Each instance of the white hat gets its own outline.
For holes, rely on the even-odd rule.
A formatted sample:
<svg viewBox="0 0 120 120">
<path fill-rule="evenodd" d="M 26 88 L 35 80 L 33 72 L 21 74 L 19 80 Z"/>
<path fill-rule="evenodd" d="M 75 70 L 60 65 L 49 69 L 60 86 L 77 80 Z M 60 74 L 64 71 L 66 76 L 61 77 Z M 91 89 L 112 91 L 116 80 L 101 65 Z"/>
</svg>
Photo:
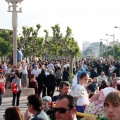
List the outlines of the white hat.
<svg viewBox="0 0 120 120">
<path fill-rule="evenodd" d="M 51 102 L 52 100 L 50 96 L 44 96 L 42 99 L 42 101 Z"/>
</svg>

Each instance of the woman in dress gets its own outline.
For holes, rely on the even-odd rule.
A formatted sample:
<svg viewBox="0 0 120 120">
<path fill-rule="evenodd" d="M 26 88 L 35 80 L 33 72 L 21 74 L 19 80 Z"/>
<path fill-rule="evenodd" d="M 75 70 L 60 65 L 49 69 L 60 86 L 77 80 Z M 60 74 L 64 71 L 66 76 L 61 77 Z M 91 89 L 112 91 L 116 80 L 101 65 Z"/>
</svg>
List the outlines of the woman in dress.
<svg viewBox="0 0 120 120">
<path fill-rule="evenodd" d="M 28 75 L 27 66 L 25 61 L 23 60 L 22 59 L 21 66 L 22 68 L 21 69 L 22 73 L 21 78 L 22 87 L 26 88 L 28 85 L 27 86 L 28 81 L 28 77 L 27 79 Z"/>
<path fill-rule="evenodd" d="M 35 94 L 38 94 L 38 84 L 35 78 L 35 76 L 36 75 L 32 74 L 31 75 L 29 86 L 30 88 L 34 88 L 35 92 Z"/>
<path fill-rule="evenodd" d="M 86 88 L 85 88 L 88 82 L 89 76 L 86 71 L 82 70 L 78 72 L 73 81 L 74 81 L 78 82 L 77 83 L 76 85 L 75 82 L 74 83 L 73 85 L 72 83 L 72 88 L 70 89 L 72 89 L 70 94 L 74 97 L 75 97 L 77 101 L 77 105 L 76 108 L 78 112 L 84 112 L 85 109 L 87 105 L 89 105 L 90 102 L 89 101 L 88 94 Z"/>
<path fill-rule="evenodd" d="M 108 93 L 109 95 L 110 92 L 117 91 L 112 87 L 107 87 L 103 89 L 102 89 L 96 94 L 93 95 L 90 100 L 91 100 L 90 104 L 87 106 L 84 112 L 84 113 L 93 115 L 100 116 L 100 118 L 106 118 L 106 115 L 104 109 L 104 103 L 103 105 L 104 101 L 104 100 Z"/>
</svg>

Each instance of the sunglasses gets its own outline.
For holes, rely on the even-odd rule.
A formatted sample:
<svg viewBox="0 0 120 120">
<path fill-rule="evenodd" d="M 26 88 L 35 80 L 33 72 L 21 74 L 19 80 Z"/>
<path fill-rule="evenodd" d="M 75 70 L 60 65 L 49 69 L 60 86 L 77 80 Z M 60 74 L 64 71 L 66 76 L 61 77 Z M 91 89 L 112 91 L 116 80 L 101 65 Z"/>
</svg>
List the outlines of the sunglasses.
<svg viewBox="0 0 120 120">
<path fill-rule="evenodd" d="M 57 112 L 58 111 L 60 113 L 64 113 L 69 110 L 72 110 L 69 108 L 54 108 L 54 111 Z"/>
</svg>

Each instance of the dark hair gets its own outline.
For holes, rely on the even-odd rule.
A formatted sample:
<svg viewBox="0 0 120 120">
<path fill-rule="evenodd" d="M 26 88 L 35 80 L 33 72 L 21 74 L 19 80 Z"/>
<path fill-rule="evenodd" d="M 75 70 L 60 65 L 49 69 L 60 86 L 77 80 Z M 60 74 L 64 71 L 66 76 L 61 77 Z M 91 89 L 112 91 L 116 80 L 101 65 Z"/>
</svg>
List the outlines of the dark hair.
<svg viewBox="0 0 120 120">
<path fill-rule="evenodd" d="M 100 88 L 99 86 L 99 90 L 103 89 L 107 87 L 108 87 L 108 86 L 105 80 L 104 79 L 101 83 Z"/>
<path fill-rule="evenodd" d="M 107 83 L 104 79 L 101 83 L 102 85 L 107 86 Z"/>
<path fill-rule="evenodd" d="M 19 77 L 19 73 L 17 72 L 16 72 L 13 74 L 18 76 L 16 77 Z"/>
<path fill-rule="evenodd" d="M 14 106 L 15 107 L 10 107 L 5 110 L 5 120 L 23 120 L 23 115 L 21 111 L 18 107 Z"/>
<path fill-rule="evenodd" d="M 83 72 L 80 76 L 79 78 L 81 79 L 85 77 L 87 74 L 86 72 Z"/>
<path fill-rule="evenodd" d="M 63 71 L 67 71 L 67 68 L 66 67 L 62 68 L 65 70 Z"/>
<path fill-rule="evenodd" d="M 32 74 L 31 73 L 30 78 L 34 78 L 35 76 L 36 75 Z"/>
<path fill-rule="evenodd" d="M 68 107 L 72 109 L 72 108 L 76 107 L 76 105 L 75 98 L 73 96 L 69 95 L 63 95 L 59 97 L 58 100 L 58 101 L 63 99 L 66 98 L 67 99 L 69 103 L 68 102 Z"/>
<path fill-rule="evenodd" d="M 33 94 L 29 96 L 28 96 L 27 100 L 28 98 L 28 102 L 31 106 L 32 104 L 34 108 L 34 110 L 39 111 L 41 110 L 42 105 L 42 101 L 39 95 L 35 94 Z"/>
<path fill-rule="evenodd" d="M 120 91 L 120 84 L 117 84 L 117 90 Z"/>
<path fill-rule="evenodd" d="M 83 72 L 79 75 L 78 79 L 77 84 L 79 84 L 79 77 L 81 79 L 85 77 L 87 74 L 87 72 Z"/>
<path fill-rule="evenodd" d="M 69 83 L 65 81 L 61 81 L 59 87 L 61 90 L 63 87 L 64 86 L 68 86 L 69 88 L 70 84 Z"/>
<path fill-rule="evenodd" d="M 57 67 L 57 70 L 61 70 L 61 68 L 59 67 Z"/>
</svg>

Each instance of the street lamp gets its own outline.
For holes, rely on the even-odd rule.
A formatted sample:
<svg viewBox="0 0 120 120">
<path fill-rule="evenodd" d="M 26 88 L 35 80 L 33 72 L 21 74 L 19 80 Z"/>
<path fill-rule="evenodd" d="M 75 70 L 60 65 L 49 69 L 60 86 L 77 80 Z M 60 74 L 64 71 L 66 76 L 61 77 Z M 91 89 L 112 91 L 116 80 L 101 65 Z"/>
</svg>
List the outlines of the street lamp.
<svg viewBox="0 0 120 120">
<path fill-rule="evenodd" d="M 114 58 L 114 43 L 115 35 L 113 34 L 114 35 L 110 35 L 106 34 L 106 36 L 110 36 L 113 37 L 113 60 Z"/>
<path fill-rule="evenodd" d="M 4 1 L 8 2 L 8 12 L 12 12 L 12 20 L 13 34 L 13 64 L 16 65 L 17 65 L 17 32 L 18 22 L 17 17 L 17 13 L 21 13 L 22 12 L 22 8 L 20 6 L 18 10 L 17 7 L 18 9 L 18 3 L 20 3 L 24 0 L 6 0 Z"/>
<path fill-rule="evenodd" d="M 108 56 L 108 39 L 99 39 L 102 41 L 106 41 L 107 43 L 107 58 Z M 103 48 L 103 43 L 102 45 L 102 50 Z M 102 51 L 103 53 L 103 50 Z"/>
<path fill-rule="evenodd" d="M 116 26 L 113 27 L 116 28 L 120 28 L 120 27 Z"/>
<path fill-rule="evenodd" d="M 102 45 L 102 59 L 103 57 L 103 44 L 101 38 L 100 41 L 100 48 L 99 53 L 100 55 L 101 47 L 101 43 Z"/>
</svg>

